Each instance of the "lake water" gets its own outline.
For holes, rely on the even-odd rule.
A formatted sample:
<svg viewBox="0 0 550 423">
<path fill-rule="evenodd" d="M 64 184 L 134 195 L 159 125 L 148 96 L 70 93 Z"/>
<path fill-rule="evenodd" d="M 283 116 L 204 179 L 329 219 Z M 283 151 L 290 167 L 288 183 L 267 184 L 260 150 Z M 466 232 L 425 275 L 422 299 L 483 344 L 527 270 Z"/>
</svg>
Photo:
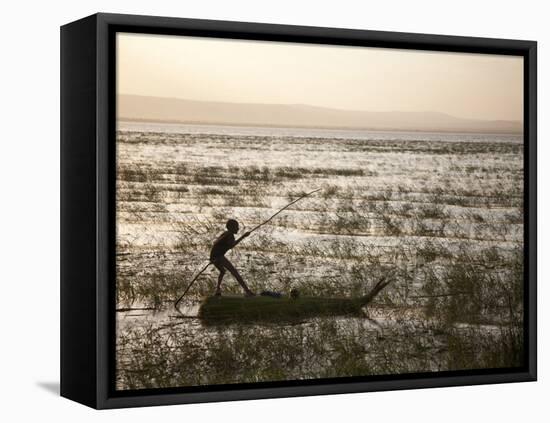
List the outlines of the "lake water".
<svg viewBox="0 0 550 423">
<path fill-rule="evenodd" d="M 359 131 L 292 128 L 268 128 L 121 122 L 117 136 L 117 308 L 134 310 L 117 312 L 117 390 L 340 377 L 521 366 L 523 314 L 523 152 L 521 135 Z M 266 220 L 284 205 L 315 188 L 321 191 L 291 206 L 227 254 L 252 289 L 288 293 L 293 287 L 306 296 L 352 298 L 366 294 L 381 277 L 395 270 L 397 275 L 367 310 L 368 316 L 313 318 L 291 323 L 208 325 L 197 317 L 197 305 L 214 291 L 218 274 L 212 266 L 199 277 L 182 302 L 184 317 L 172 305 L 208 258 L 209 249 L 230 216 L 249 229 Z M 223 293 L 243 294 L 237 282 L 228 274 L 224 278 Z"/>
<path fill-rule="evenodd" d="M 260 136 L 344 139 L 401 141 L 446 141 L 455 142 L 459 141 L 466 142 L 514 142 L 519 143 L 523 142 L 523 136 L 516 134 L 492 134 L 456 133 L 417 132 L 357 130 L 337 129 L 303 128 L 266 127 L 240 126 L 208 125 L 166 123 L 131 122 L 124 121 L 119 123 L 118 130 L 125 131 L 134 131 L 176 134 L 207 134 L 233 136 Z"/>
</svg>

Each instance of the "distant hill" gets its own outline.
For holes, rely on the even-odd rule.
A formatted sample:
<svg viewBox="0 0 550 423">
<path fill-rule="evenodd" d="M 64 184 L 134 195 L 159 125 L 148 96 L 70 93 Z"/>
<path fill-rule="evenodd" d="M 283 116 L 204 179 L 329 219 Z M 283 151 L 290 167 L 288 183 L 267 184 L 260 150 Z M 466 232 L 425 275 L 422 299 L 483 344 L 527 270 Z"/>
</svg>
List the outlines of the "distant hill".
<svg viewBox="0 0 550 423">
<path fill-rule="evenodd" d="M 292 105 L 235 103 L 198 101 L 181 99 L 130 95 L 119 95 L 118 100 L 118 117 L 122 120 L 134 120 L 156 122 L 192 123 L 265 126 L 332 128 L 421 131 L 500 133 L 523 133 L 523 124 L 519 121 L 462 119 L 438 112 L 375 112 L 344 110 L 296 104 Z"/>
</svg>

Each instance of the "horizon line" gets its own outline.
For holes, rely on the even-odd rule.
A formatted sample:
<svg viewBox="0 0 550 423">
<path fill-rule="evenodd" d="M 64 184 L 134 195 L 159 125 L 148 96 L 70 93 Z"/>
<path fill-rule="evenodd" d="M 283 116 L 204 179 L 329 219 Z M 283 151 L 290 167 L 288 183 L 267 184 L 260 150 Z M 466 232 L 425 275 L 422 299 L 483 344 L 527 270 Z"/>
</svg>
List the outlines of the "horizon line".
<svg viewBox="0 0 550 423">
<path fill-rule="evenodd" d="M 173 124 L 205 126 L 221 126 L 263 128 L 277 128 L 300 129 L 338 130 L 345 131 L 361 131 L 405 133 L 462 134 L 499 135 L 511 135 L 524 136 L 524 131 L 519 132 L 501 131 L 458 130 L 448 129 L 433 130 L 415 129 L 400 129 L 367 127 L 333 126 L 308 126 L 267 124 L 263 125 L 260 124 L 206 121 L 191 121 L 163 119 L 139 118 L 117 117 L 116 122 L 139 123 L 166 124 Z"/>
</svg>

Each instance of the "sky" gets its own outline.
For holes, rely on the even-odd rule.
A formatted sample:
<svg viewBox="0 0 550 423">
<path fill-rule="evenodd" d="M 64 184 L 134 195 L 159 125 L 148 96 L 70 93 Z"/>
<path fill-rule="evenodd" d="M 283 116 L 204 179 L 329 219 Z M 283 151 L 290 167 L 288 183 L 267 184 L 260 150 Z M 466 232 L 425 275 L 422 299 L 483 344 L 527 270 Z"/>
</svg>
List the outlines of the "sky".
<svg viewBox="0 0 550 423">
<path fill-rule="evenodd" d="M 439 112 L 462 118 L 489 120 L 523 120 L 523 57 L 510 56 L 339 46 L 157 35 L 118 33 L 117 38 L 117 93 L 122 94 L 178 98 L 190 100 L 274 104 L 301 104 L 349 110 L 374 111 Z"/>
</svg>

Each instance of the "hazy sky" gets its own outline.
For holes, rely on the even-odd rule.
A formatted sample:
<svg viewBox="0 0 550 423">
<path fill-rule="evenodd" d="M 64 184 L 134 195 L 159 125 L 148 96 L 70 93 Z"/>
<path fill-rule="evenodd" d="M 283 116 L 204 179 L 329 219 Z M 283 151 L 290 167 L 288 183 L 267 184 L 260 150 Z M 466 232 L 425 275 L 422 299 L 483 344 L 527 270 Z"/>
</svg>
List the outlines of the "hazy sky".
<svg viewBox="0 0 550 423">
<path fill-rule="evenodd" d="M 319 45 L 139 34 L 118 34 L 117 45 L 117 93 L 211 101 L 280 104 L 301 104 L 353 110 L 378 111 L 431 111 L 447 113 L 457 117 L 485 119 L 523 120 L 523 61 L 522 57 L 473 54 L 429 52 L 420 51 Z"/>
</svg>

